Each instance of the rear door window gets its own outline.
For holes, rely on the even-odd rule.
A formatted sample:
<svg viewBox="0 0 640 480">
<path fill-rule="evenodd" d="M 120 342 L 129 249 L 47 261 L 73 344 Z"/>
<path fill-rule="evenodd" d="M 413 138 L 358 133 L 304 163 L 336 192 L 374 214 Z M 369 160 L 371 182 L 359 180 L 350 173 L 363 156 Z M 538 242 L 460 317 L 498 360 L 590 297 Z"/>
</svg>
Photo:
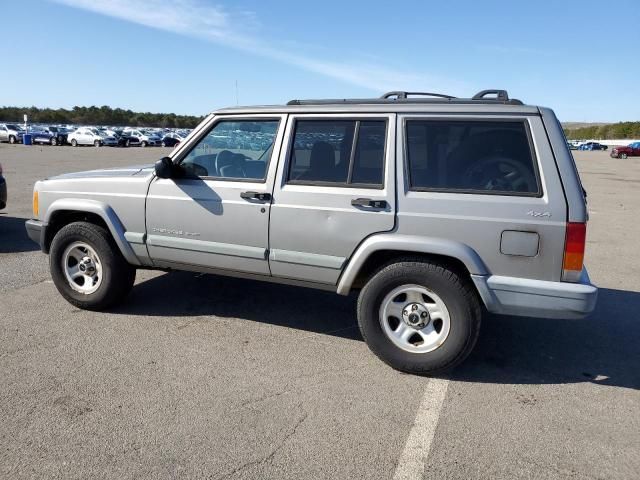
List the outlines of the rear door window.
<svg viewBox="0 0 640 480">
<path fill-rule="evenodd" d="M 300 120 L 296 121 L 293 145 L 290 153 L 288 183 L 313 185 L 356 186 L 379 188 L 383 187 L 383 180 L 386 134 L 386 120 L 352 120 L 333 119 L 329 120 Z"/>
<path fill-rule="evenodd" d="M 454 191 L 464 193 L 475 193 L 532 196 L 541 196 L 541 188 L 529 131 L 524 121 L 407 120 L 405 132 L 406 152 L 408 159 L 409 180 L 410 188 L 414 190 L 441 191 Z"/>
</svg>

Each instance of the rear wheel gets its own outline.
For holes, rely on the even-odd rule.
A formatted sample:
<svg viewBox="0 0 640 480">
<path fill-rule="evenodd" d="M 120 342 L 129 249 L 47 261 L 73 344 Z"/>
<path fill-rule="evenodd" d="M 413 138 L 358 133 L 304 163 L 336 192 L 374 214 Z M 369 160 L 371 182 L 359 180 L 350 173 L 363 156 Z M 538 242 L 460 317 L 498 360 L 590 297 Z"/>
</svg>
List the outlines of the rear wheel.
<svg viewBox="0 0 640 480">
<path fill-rule="evenodd" d="M 144 148 L 145 147 L 147 146 L 147 142 L 146 141 L 142 141 L 140 144 L 140 146 Z"/>
<path fill-rule="evenodd" d="M 358 299 L 358 323 L 362 334 L 370 349 L 381 359 L 395 369 L 414 374 L 432 374 L 451 369 L 465 359 L 473 348 L 479 334 L 481 319 L 481 308 L 474 288 L 470 282 L 443 265 L 415 260 L 396 262 L 380 270 L 363 288 Z"/>
<path fill-rule="evenodd" d="M 72 139 L 71 144 L 73 147 L 77 147 L 78 145 L 77 141 L 76 139 Z"/>
<path fill-rule="evenodd" d="M 16 137 L 14 135 L 10 135 L 12 136 L 9 136 L 9 143 L 11 144 L 15 144 L 16 142 Z"/>
<path fill-rule="evenodd" d="M 629 156 L 625 153 L 622 153 L 618 156 L 622 159 L 627 159 L 628 157 Z"/>
<path fill-rule="evenodd" d="M 100 147 L 101 146 L 101 142 L 99 140 L 95 140 L 94 142 L 94 146 L 96 147 Z"/>
<path fill-rule="evenodd" d="M 161 146 L 163 147 L 167 147 L 167 145 L 165 141 L 162 141 Z"/>
<path fill-rule="evenodd" d="M 128 138 L 125 143 L 125 147 L 130 147 L 130 141 Z"/>
<path fill-rule="evenodd" d="M 131 289 L 135 280 L 135 268 L 127 263 L 107 230 L 100 226 L 85 222 L 74 222 L 62 228 L 54 237 L 50 253 L 50 267 L 52 278 L 57 289 L 66 300 L 77 307 L 90 310 L 102 310 L 114 305 L 124 299 Z"/>
<path fill-rule="evenodd" d="M 53 136 L 50 140 L 50 145 L 52 146 L 56 146 L 57 144 L 57 139 L 54 137 Z"/>
</svg>

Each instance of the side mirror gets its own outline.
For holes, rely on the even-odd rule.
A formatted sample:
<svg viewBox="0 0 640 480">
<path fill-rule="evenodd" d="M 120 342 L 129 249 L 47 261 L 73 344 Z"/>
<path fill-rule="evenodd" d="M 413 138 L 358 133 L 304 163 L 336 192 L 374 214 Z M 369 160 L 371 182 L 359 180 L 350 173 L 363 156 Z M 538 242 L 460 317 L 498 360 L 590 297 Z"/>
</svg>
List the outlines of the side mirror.
<svg viewBox="0 0 640 480">
<path fill-rule="evenodd" d="M 170 157 L 164 157 L 160 159 L 155 163 L 155 172 L 157 177 L 167 179 L 172 177 L 174 173 L 174 166 L 172 161 Z"/>
</svg>

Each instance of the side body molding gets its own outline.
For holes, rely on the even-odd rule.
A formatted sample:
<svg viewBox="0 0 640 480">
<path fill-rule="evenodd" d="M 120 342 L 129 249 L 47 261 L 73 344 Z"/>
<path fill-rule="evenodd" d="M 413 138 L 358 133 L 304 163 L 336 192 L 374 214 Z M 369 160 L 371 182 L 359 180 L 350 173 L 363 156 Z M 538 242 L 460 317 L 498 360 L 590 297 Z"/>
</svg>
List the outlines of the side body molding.
<svg viewBox="0 0 640 480">
<path fill-rule="evenodd" d="M 352 285 L 356 278 L 358 273 L 370 255 L 377 251 L 389 250 L 440 255 L 452 257 L 461 261 L 472 275 L 489 275 L 488 270 L 478 254 L 470 247 L 463 243 L 439 238 L 435 238 L 392 233 L 388 234 L 380 234 L 369 237 L 361 244 L 350 258 L 346 267 L 340 278 L 337 289 L 337 294 L 348 295 Z"/>
<path fill-rule="evenodd" d="M 53 215 L 59 211 L 70 211 L 85 212 L 95 214 L 101 217 L 106 224 L 121 252 L 127 261 L 134 265 L 141 265 L 141 263 L 133 251 L 129 243 L 125 238 L 125 229 L 114 210 L 106 203 L 94 200 L 73 198 L 71 199 L 58 199 L 51 203 L 46 212 L 44 219 L 45 224 L 49 224 Z"/>
</svg>

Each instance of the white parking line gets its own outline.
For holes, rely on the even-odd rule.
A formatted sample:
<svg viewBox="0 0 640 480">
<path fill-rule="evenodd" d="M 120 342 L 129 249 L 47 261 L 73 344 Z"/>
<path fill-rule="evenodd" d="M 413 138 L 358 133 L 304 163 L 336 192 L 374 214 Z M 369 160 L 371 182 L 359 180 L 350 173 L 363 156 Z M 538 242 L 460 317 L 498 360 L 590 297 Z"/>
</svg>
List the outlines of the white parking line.
<svg viewBox="0 0 640 480">
<path fill-rule="evenodd" d="M 410 431 L 403 451 L 398 462 L 394 476 L 394 480 L 405 480 L 422 479 L 425 466 L 431 447 L 441 410 L 446 394 L 449 382 L 448 380 L 432 378 L 427 385 L 413 425 Z"/>
</svg>

